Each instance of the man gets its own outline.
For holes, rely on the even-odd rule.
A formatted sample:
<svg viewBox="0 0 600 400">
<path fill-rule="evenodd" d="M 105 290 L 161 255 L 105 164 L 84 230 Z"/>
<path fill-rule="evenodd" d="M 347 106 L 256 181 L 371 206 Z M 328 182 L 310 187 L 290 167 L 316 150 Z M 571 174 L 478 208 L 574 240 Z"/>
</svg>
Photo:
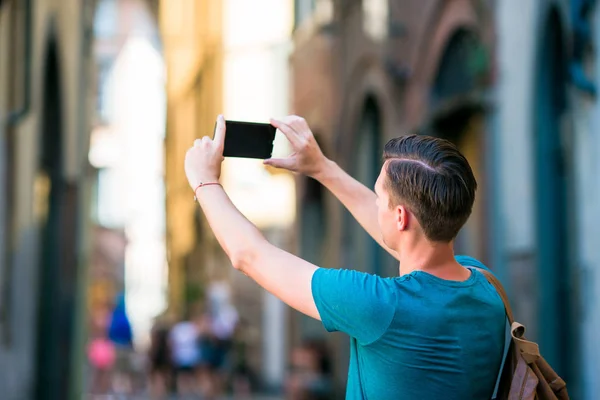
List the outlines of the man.
<svg viewBox="0 0 600 400">
<path fill-rule="evenodd" d="M 201 355 L 199 345 L 199 334 L 197 324 L 192 319 L 190 315 L 186 315 L 186 318 L 176 323 L 171 329 L 169 333 L 169 347 L 172 353 L 171 358 L 174 369 L 174 377 L 177 394 L 182 395 L 189 395 L 197 391 L 196 378 Z"/>
<path fill-rule="evenodd" d="M 376 241 L 399 261 L 399 277 L 387 279 L 356 271 L 320 268 L 270 244 L 253 224 L 241 215 L 218 184 L 225 134 L 225 120 L 219 115 L 214 140 L 206 137 L 196 141 L 186 155 L 185 168 L 189 182 L 219 242 L 236 268 L 252 278 L 260 285 L 300 312 L 322 321 L 327 331 L 343 331 L 351 337 L 351 353 L 346 399 L 488 399 L 492 397 L 503 354 L 505 315 L 501 299 L 479 271 L 469 267 L 482 265 L 472 258 L 454 258 L 453 240 L 471 213 L 477 184 L 467 161 L 450 142 L 425 136 L 406 136 L 391 140 L 385 147 L 383 166 L 373 192 L 355 180 L 322 154 L 306 122 L 302 118 L 294 116 L 270 122 L 290 140 L 294 152 L 289 158 L 265 160 L 266 164 L 305 174 L 319 181 L 337 197 Z"/>
</svg>

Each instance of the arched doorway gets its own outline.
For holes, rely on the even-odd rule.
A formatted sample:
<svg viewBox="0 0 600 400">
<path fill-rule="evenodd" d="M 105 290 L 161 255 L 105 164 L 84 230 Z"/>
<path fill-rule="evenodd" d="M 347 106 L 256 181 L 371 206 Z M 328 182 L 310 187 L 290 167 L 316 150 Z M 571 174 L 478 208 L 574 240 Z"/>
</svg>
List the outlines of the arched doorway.
<svg viewBox="0 0 600 400">
<path fill-rule="evenodd" d="M 478 183 L 478 189 L 472 214 L 456 239 L 455 250 L 457 254 L 468 254 L 486 262 L 488 257 L 488 230 L 486 188 L 485 148 L 486 105 L 484 98 L 488 68 L 487 52 L 474 32 L 461 29 L 452 34 L 446 45 L 438 66 L 437 72 L 430 94 L 430 108 L 432 112 L 424 133 L 441 137 L 455 143 L 469 161 Z"/>
<path fill-rule="evenodd" d="M 315 179 L 308 177 L 302 177 L 301 182 L 303 187 L 301 201 L 299 205 L 300 209 L 299 230 L 300 236 L 299 241 L 302 258 L 316 265 L 324 267 L 332 267 L 326 264 L 327 260 L 327 238 L 329 226 L 329 222 L 328 215 L 326 211 L 325 193 L 326 189 Z M 325 333 L 321 322 L 299 313 L 299 323 L 298 330 L 302 339 L 309 339 L 320 338 Z M 320 134 L 315 132 L 315 138 L 321 147 L 323 153 L 327 156 L 327 149 L 323 145 Z"/>
<path fill-rule="evenodd" d="M 569 291 L 570 282 L 569 253 L 572 242 L 572 233 L 569 228 L 567 192 L 568 176 L 567 154 L 563 135 L 564 125 L 563 121 L 566 109 L 566 59 L 562 24 L 557 10 L 551 9 L 546 18 L 540 34 L 537 64 L 535 73 L 534 112 L 535 185 L 535 208 L 538 288 L 537 303 L 538 328 L 540 348 L 547 360 L 563 378 L 569 381 L 568 366 L 571 361 L 568 357 L 570 337 L 569 327 L 571 322 L 569 309 L 575 294 Z"/>
<path fill-rule="evenodd" d="M 381 111 L 375 98 L 369 95 L 365 100 L 362 110 L 356 138 L 356 144 L 353 156 L 353 162 L 350 166 L 349 170 L 352 176 L 372 190 L 381 170 L 383 144 Z M 357 222 L 346 210 L 344 223 L 345 247 L 346 267 L 385 276 L 393 276 L 398 274 L 397 262 L 381 248 Z"/>
<path fill-rule="evenodd" d="M 302 180 L 303 187 L 300 205 L 300 213 L 302 217 L 300 221 L 300 243 L 302 256 L 307 260 L 317 265 L 322 265 L 325 260 L 324 246 L 327 233 L 328 225 L 327 215 L 325 207 L 325 189 L 319 182 L 309 177 L 304 177 Z M 315 138 L 321 147 L 324 154 L 328 153 L 321 142 L 319 133 L 314 133 Z"/>
<path fill-rule="evenodd" d="M 36 389 L 36 400 L 59 400 L 68 398 L 71 372 L 71 358 L 73 346 L 73 326 L 75 314 L 75 302 L 77 274 L 76 250 L 78 245 L 76 232 L 77 224 L 77 187 L 66 180 L 63 172 L 64 146 L 62 115 L 62 99 L 60 65 L 57 46 L 54 41 L 50 41 L 46 53 L 44 79 L 43 111 L 40 136 L 40 153 L 41 157 L 36 184 L 36 203 L 41 204 L 44 211 L 41 216 L 40 227 L 39 278 L 37 294 L 38 298 L 38 321 Z"/>
</svg>

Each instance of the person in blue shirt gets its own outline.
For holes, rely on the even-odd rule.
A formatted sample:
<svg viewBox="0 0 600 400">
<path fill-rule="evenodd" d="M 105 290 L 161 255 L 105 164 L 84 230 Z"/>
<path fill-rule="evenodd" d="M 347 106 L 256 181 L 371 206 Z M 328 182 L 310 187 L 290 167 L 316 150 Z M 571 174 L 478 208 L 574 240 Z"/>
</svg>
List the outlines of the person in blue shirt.
<svg viewBox="0 0 600 400">
<path fill-rule="evenodd" d="M 108 338 L 117 345 L 124 348 L 129 348 L 133 346 L 133 331 L 127 313 L 124 293 L 119 293 L 116 299 L 116 304 L 111 317 L 110 325 L 108 331 Z"/>
<path fill-rule="evenodd" d="M 294 152 L 288 158 L 265 160 L 265 164 L 304 174 L 316 179 L 334 194 L 378 243 L 399 261 L 399 277 L 385 278 L 353 270 L 320 268 L 270 244 L 255 226 L 240 214 L 218 183 L 225 139 L 225 120 L 219 115 L 214 138 L 204 137 L 195 141 L 185 156 L 186 175 L 216 237 L 235 267 L 292 307 L 322 322 L 327 331 L 343 331 L 351 337 L 351 347 L 346 399 L 432 399 L 481 400 L 492 398 L 503 355 L 505 324 L 505 311 L 499 295 L 476 268 L 486 268 L 471 257 L 454 257 L 453 241 L 471 213 L 477 185 L 469 163 L 452 143 L 438 138 L 410 135 L 390 140 L 385 146 L 383 166 L 373 191 L 355 180 L 322 154 L 306 121 L 294 115 L 270 122 L 289 139 Z"/>
</svg>

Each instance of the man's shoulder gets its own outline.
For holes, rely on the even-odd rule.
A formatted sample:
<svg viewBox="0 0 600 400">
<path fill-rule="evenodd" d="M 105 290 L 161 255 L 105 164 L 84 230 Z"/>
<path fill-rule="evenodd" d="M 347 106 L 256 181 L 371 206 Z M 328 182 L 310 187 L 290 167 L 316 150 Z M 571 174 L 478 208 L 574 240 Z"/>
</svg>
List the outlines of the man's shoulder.
<svg viewBox="0 0 600 400">
<path fill-rule="evenodd" d="M 358 284 L 370 283 L 371 284 L 375 283 L 379 284 L 388 282 L 391 278 L 386 278 L 375 274 L 363 271 L 343 268 L 318 268 L 313 275 L 313 279 L 316 279 L 346 281 Z"/>
<path fill-rule="evenodd" d="M 484 270 L 494 275 L 494 272 L 481 262 L 473 257 L 461 255 L 455 257 L 456 261 L 462 265 L 466 267 L 473 267 L 479 269 Z M 487 281 L 486 277 L 482 276 L 481 279 L 483 281 L 481 287 L 485 289 L 491 295 L 495 301 L 497 307 L 504 309 L 504 305 L 497 291 L 491 283 Z"/>
<path fill-rule="evenodd" d="M 457 255 L 456 257 L 455 255 L 455 260 L 460 264 L 465 267 L 473 267 L 483 269 L 489 272 L 490 272 L 494 273 L 485 265 L 480 261 L 473 257 L 464 255 Z"/>
<path fill-rule="evenodd" d="M 370 314 L 390 314 L 394 312 L 397 305 L 397 289 L 393 283 L 393 278 L 385 278 L 368 272 L 346 269 L 324 269 L 320 268 L 313 274 L 312 287 L 313 297 L 318 308 L 322 308 L 324 303 L 331 303 L 335 309 L 331 312 L 339 312 L 343 307 L 349 313 L 354 315 L 363 311 Z"/>
</svg>

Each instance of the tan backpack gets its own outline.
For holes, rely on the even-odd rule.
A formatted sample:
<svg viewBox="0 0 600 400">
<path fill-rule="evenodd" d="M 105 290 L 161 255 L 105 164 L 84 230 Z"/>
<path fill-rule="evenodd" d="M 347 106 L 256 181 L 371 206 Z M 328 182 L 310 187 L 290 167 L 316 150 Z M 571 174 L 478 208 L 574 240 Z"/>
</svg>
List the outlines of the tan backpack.
<svg viewBox="0 0 600 400">
<path fill-rule="evenodd" d="M 500 382 L 496 399 L 501 400 L 569 400 L 565 381 L 561 379 L 540 354 L 538 344 L 524 339 L 525 327 L 521 324 L 514 321 L 512 310 L 505 291 L 499 280 L 487 270 L 477 268 L 495 288 L 503 301 L 507 317 L 511 327 L 511 339 L 505 362 L 500 377 Z"/>
</svg>

